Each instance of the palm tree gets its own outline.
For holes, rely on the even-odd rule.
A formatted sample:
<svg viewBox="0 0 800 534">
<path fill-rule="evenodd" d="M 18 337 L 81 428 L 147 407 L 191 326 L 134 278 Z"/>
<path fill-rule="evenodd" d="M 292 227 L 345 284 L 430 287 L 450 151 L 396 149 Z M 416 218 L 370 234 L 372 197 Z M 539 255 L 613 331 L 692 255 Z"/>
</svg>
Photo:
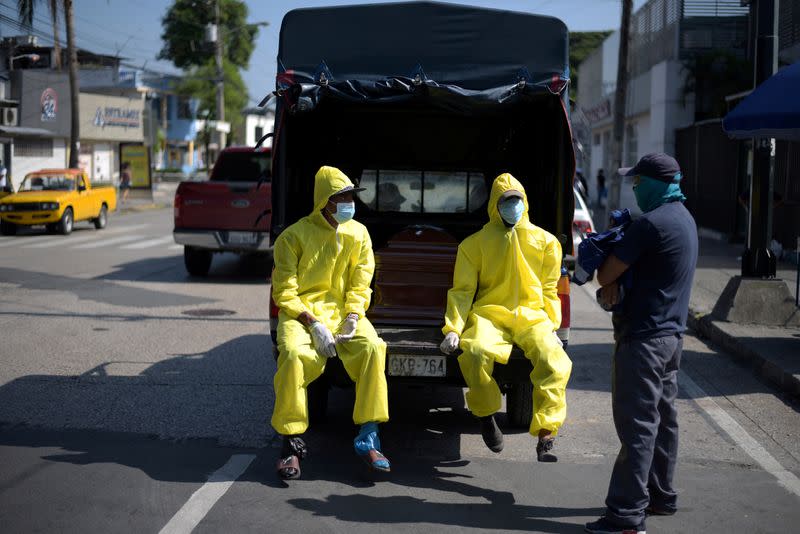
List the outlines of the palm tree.
<svg viewBox="0 0 800 534">
<path fill-rule="evenodd" d="M 61 51 L 59 35 L 58 14 L 59 0 L 49 0 L 49 5 L 52 23 L 54 40 L 54 51 L 55 61 L 54 66 L 56 70 L 60 70 L 61 66 Z M 35 12 L 35 5 L 40 0 L 17 0 L 17 7 L 21 22 L 27 27 L 31 28 L 33 24 L 33 20 Z"/>
</svg>

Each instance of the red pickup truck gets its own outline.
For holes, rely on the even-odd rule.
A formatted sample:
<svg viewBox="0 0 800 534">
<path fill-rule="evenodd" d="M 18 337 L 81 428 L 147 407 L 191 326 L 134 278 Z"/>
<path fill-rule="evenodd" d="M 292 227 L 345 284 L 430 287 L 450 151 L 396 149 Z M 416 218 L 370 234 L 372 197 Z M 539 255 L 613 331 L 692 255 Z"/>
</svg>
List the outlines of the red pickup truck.
<svg viewBox="0 0 800 534">
<path fill-rule="evenodd" d="M 222 151 L 212 170 L 208 181 L 183 181 L 177 188 L 174 201 L 174 239 L 176 243 L 184 246 L 184 262 L 187 270 L 191 276 L 207 276 L 214 253 L 229 252 L 244 254 L 266 255 L 270 254 L 271 194 L 271 152 L 270 148 L 230 147 Z"/>
</svg>

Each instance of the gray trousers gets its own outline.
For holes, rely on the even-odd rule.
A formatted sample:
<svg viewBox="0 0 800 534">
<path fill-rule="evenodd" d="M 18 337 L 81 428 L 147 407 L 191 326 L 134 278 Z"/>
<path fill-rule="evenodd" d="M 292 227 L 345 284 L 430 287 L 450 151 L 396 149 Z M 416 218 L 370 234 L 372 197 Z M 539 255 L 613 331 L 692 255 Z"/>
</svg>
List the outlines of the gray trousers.
<svg viewBox="0 0 800 534">
<path fill-rule="evenodd" d="M 616 344 L 613 361 L 612 404 L 614 422 L 621 446 L 613 471 L 606 501 L 608 519 L 622 526 L 635 526 L 645 519 L 645 509 L 649 504 L 659 509 L 676 510 L 677 495 L 672 484 L 678 453 L 678 426 L 675 402 L 678 391 L 677 377 L 683 345 L 683 339 L 676 334 L 648 339 L 620 341 Z"/>
</svg>

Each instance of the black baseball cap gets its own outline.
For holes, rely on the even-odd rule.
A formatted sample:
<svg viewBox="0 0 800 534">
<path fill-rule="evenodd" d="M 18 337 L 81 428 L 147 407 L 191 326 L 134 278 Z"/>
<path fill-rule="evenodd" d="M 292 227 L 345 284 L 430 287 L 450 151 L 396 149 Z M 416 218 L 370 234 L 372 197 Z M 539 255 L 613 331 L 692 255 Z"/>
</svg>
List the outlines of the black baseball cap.
<svg viewBox="0 0 800 534">
<path fill-rule="evenodd" d="M 672 183 L 676 174 L 681 172 L 679 164 L 673 157 L 663 153 L 651 153 L 645 155 L 632 167 L 619 168 L 618 173 L 624 176 L 631 176 L 640 175 L 659 180 L 668 183 Z"/>
</svg>

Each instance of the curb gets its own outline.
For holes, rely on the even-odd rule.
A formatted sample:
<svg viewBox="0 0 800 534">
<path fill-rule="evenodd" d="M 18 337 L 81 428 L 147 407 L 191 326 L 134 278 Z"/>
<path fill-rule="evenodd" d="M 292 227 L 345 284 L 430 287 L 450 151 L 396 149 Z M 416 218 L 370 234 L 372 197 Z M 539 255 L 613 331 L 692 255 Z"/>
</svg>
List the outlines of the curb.
<svg viewBox="0 0 800 534">
<path fill-rule="evenodd" d="M 739 362 L 747 364 L 758 374 L 766 379 L 783 391 L 795 396 L 800 396 L 800 379 L 791 373 L 786 371 L 751 348 L 740 342 L 738 338 L 727 333 L 715 324 L 711 316 L 697 313 L 690 309 L 687 321 L 687 326 L 702 338 L 709 340 L 723 349 Z"/>
<path fill-rule="evenodd" d="M 148 203 L 148 204 L 126 207 L 117 209 L 117 213 L 120 214 L 134 212 L 140 212 L 153 210 L 160 209 L 164 209 L 172 206 L 172 203 Z"/>
</svg>

